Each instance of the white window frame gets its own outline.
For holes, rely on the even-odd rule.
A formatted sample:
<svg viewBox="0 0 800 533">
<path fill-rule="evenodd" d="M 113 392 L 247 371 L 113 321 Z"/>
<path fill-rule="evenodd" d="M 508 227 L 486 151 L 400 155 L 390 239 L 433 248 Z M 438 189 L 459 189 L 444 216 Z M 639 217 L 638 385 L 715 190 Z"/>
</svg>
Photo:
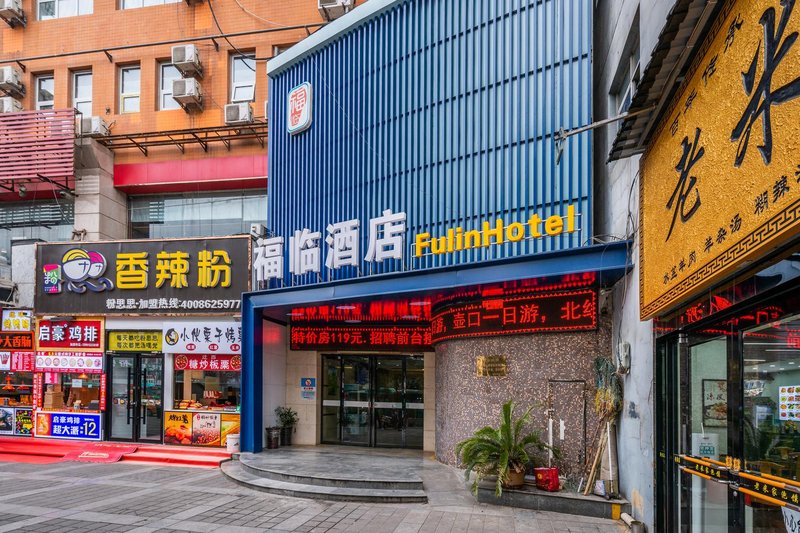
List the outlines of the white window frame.
<svg viewBox="0 0 800 533">
<path fill-rule="evenodd" d="M 52 74 L 44 74 L 36 76 L 34 85 L 35 93 L 35 106 L 36 110 L 50 110 L 54 109 L 55 92 L 54 75 Z M 48 79 L 53 83 L 53 100 L 40 100 L 40 86 L 41 82 Z"/>
<path fill-rule="evenodd" d="M 119 89 L 120 93 L 119 98 L 119 108 L 120 114 L 136 113 L 141 111 L 141 66 L 138 64 L 119 67 Z M 139 70 L 139 84 L 138 91 L 134 93 L 133 92 L 127 93 L 123 92 L 124 84 L 124 73 L 131 70 Z M 138 108 L 135 110 L 126 110 L 125 105 L 126 100 L 135 98 L 138 102 Z"/>
<path fill-rule="evenodd" d="M 256 71 L 257 67 L 254 60 L 255 56 L 254 54 L 246 54 L 242 55 L 230 55 L 230 103 L 249 102 L 255 102 Z M 237 60 L 243 60 L 246 59 L 250 59 L 254 70 L 252 80 L 241 81 L 237 81 L 235 76 L 236 70 L 235 66 Z M 245 88 L 252 87 L 252 95 L 250 99 L 235 98 L 235 96 L 237 89 Z"/>
<path fill-rule="evenodd" d="M 93 0 L 36 0 L 37 16 L 37 20 L 50 20 L 54 19 L 93 14 Z M 42 4 L 53 4 L 54 15 L 42 16 Z M 74 10 L 66 10 L 69 5 L 74 5 Z"/>
<path fill-rule="evenodd" d="M 91 116 L 92 103 L 93 99 L 93 76 L 91 70 L 83 70 L 81 71 L 76 71 L 72 72 L 72 90 L 73 108 L 78 109 L 81 104 L 89 104 L 89 114 L 84 113 L 84 116 Z M 78 95 L 78 79 L 83 76 L 89 76 L 90 80 L 89 89 L 90 93 L 88 97 Z"/>
<path fill-rule="evenodd" d="M 160 5 L 176 3 L 180 2 L 182 0 L 121 0 L 121 9 L 134 9 L 146 7 L 150 7 Z"/>
<path fill-rule="evenodd" d="M 172 85 L 171 80 L 168 86 L 164 85 L 165 78 L 164 73 L 165 69 L 170 67 L 175 68 L 173 64 L 168 61 L 163 61 L 158 63 L 159 93 L 158 110 L 174 110 L 181 109 L 180 105 L 172 96 Z M 170 107 L 165 107 L 165 98 L 170 98 L 166 101 L 170 103 Z M 178 72 L 178 77 L 181 77 L 179 70 Z"/>
</svg>

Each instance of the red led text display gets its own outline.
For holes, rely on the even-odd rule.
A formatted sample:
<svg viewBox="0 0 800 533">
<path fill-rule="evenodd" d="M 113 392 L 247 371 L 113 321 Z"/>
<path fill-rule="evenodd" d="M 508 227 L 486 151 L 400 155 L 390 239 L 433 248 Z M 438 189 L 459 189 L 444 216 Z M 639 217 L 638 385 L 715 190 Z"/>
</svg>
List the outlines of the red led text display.
<svg viewBox="0 0 800 533">
<path fill-rule="evenodd" d="M 17 351 L 33 351 L 34 347 L 33 336 L 33 332 L 0 332 L 0 350 Z"/>
<path fill-rule="evenodd" d="M 490 298 L 466 304 L 453 305 L 435 314 L 431 324 L 432 342 L 437 342 L 457 338 L 509 334 L 520 334 L 542 332 L 584 331 L 597 329 L 597 294 L 593 289 L 558 293 L 540 294 L 533 296 Z"/>
<path fill-rule="evenodd" d="M 406 350 L 417 351 L 429 350 L 432 346 L 431 329 L 425 326 L 357 327 L 296 326 L 292 325 L 290 335 L 291 350 L 336 350 L 359 349 L 373 351 L 402 351 Z"/>
</svg>

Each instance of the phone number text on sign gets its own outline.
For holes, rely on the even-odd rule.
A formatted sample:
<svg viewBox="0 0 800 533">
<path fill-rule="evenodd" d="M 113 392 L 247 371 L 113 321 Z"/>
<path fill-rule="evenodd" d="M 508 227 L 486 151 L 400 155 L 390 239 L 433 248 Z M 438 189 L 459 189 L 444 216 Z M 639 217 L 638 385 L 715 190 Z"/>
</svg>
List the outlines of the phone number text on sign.
<svg viewBox="0 0 800 533">
<path fill-rule="evenodd" d="M 162 309 L 167 310 L 194 309 L 225 310 L 238 310 L 241 306 L 241 301 L 237 299 L 206 299 L 200 300 L 173 298 L 144 299 L 106 299 L 106 310 L 158 310 Z"/>
</svg>

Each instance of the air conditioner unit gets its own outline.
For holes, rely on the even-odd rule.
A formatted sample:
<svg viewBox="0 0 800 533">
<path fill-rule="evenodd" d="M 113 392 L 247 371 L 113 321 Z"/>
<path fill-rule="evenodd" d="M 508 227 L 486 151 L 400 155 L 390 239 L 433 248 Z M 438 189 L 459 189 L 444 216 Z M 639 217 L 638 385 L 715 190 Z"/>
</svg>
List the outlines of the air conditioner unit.
<svg viewBox="0 0 800 533">
<path fill-rule="evenodd" d="M 225 105 L 224 109 L 225 117 L 225 124 L 230 125 L 249 124 L 253 122 L 253 112 L 249 103 L 245 102 L 246 103 L 233 103 Z"/>
<path fill-rule="evenodd" d="M 318 0 L 318 9 L 323 18 L 330 21 L 338 18 L 349 12 L 353 4 L 353 0 Z"/>
<path fill-rule="evenodd" d="M 82 117 L 81 130 L 81 135 L 89 137 L 100 137 L 109 135 L 109 128 L 107 123 L 99 116 Z"/>
<path fill-rule="evenodd" d="M 21 3 L 21 0 L 0 0 L 0 17 L 8 21 L 16 19 L 20 21 L 24 21 L 24 15 Z"/>
<path fill-rule="evenodd" d="M 24 96 L 24 88 L 20 80 L 21 74 L 19 70 L 12 66 L 4 66 L 0 68 L 0 87 L 4 92 L 18 96 Z"/>
<path fill-rule="evenodd" d="M 10 113 L 19 112 L 23 110 L 21 103 L 16 99 L 12 97 L 0 97 L 0 113 Z"/>
<path fill-rule="evenodd" d="M 173 46 L 171 50 L 171 62 L 181 73 L 185 77 L 197 77 L 202 78 L 203 74 L 203 69 L 200 60 L 199 51 L 195 45 L 190 44 L 186 45 L 181 45 Z"/>
<path fill-rule="evenodd" d="M 193 78 L 173 79 L 172 94 L 173 98 L 185 109 L 194 108 L 202 109 L 202 93 L 199 81 Z"/>
</svg>

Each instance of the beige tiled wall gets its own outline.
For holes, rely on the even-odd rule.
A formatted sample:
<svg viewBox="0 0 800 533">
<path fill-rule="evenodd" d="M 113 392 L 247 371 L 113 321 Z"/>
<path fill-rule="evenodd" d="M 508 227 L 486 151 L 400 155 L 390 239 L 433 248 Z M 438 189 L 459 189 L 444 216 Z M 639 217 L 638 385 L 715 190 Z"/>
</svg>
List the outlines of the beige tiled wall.
<svg viewBox="0 0 800 533">
<path fill-rule="evenodd" d="M 314 445 L 319 443 L 319 419 L 318 415 L 320 399 L 319 355 L 314 351 L 288 351 L 286 363 L 286 405 L 298 412 L 299 421 L 293 436 L 293 444 Z M 317 378 L 317 394 L 314 400 L 301 399 L 300 380 L 306 377 Z"/>
<path fill-rule="evenodd" d="M 435 352 L 424 353 L 424 378 L 425 382 L 424 397 L 424 429 L 423 450 L 435 452 L 435 411 Z"/>
</svg>

